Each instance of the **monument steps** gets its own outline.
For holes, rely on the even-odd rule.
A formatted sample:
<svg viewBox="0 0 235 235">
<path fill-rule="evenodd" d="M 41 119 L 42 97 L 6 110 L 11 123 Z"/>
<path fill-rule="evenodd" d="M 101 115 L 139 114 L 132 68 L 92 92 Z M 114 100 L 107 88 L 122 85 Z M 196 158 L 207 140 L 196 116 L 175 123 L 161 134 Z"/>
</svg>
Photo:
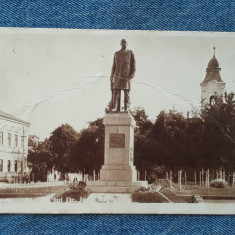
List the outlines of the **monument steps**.
<svg viewBox="0 0 235 235">
<path fill-rule="evenodd" d="M 134 182 L 128 181 L 89 181 L 88 184 L 89 186 L 100 187 L 125 187 L 129 186 L 134 187 L 145 187 L 143 186 L 147 187 L 147 182 L 145 181 L 138 181 Z"/>
<path fill-rule="evenodd" d="M 145 181 L 138 181 L 134 182 L 128 181 L 89 181 L 87 187 L 88 185 L 88 190 L 94 193 L 132 193 L 142 187 L 147 187 L 147 182 Z"/>
<path fill-rule="evenodd" d="M 104 187 L 96 186 L 98 187 L 93 186 L 92 187 L 88 187 L 89 190 L 93 193 L 133 193 L 141 187 L 130 187 L 132 186 L 124 187 L 119 187 L 121 186 L 117 187 L 118 186 L 114 187 Z"/>
<path fill-rule="evenodd" d="M 129 194 L 133 193 L 137 190 L 139 189 L 135 187 L 102 187 L 104 188 L 96 187 L 92 187 L 92 188 L 91 192 L 94 193 L 129 193 Z"/>
</svg>

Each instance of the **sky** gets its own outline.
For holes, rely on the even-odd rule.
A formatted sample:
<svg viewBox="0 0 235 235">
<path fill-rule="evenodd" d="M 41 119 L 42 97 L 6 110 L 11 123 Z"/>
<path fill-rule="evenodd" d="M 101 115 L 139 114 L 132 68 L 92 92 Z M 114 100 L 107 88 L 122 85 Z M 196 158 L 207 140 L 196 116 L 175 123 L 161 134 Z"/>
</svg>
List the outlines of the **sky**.
<svg viewBox="0 0 235 235">
<path fill-rule="evenodd" d="M 200 84 L 205 78 L 207 64 L 213 56 L 213 47 L 216 46 L 216 57 L 221 68 L 221 76 L 226 85 L 227 92 L 235 91 L 235 33 L 189 32 L 140 31 L 94 30 L 62 29 L 44 29 L 0 28 L 0 110 L 11 114 L 31 123 L 29 134 L 37 135 L 42 140 L 50 135 L 52 131 L 62 124 L 69 123 L 77 132 L 87 127 L 89 121 L 93 121 L 105 115 L 104 111 L 111 98 L 110 83 L 110 76 L 114 53 L 120 49 L 120 39 L 125 38 L 128 44 L 127 48 L 134 52 L 136 63 L 136 74 L 132 81 L 130 94 L 131 104 L 131 110 L 135 107 L 143 107 L 148 115 L 150 120 L 154 121 L 161 110 L 167 111 L 172 108 L 185 114 L 195 108 L 200 108 L 201 91 Z"/>
</svg>

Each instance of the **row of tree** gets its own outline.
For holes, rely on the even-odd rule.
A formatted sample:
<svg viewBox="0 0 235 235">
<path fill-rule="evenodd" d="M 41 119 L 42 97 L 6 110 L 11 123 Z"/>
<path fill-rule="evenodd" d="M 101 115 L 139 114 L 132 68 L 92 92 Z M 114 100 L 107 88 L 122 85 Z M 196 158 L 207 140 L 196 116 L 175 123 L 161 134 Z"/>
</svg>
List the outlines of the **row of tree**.
<svg viewBox="0 0 235 235">
<path fill-rule="evenodd" d="M 34 136 L 30 136 L 29 141 L 29 148 L 28 161 L 33 164 L 33 168 L 32 172 L 35 180 L 46 181 L 47 172 L 53 169 L 57 170 L 62 173 L 77 172 L 81 171 L 86 173 L 91 174 L 93 170 L 99 171 L 100 168 L 103 163 L 104 153 L 104 127 L 102 123 L 103 121 L 102 119 L 98 119 L 95 121 L 89 123 L 89 127 L 83 130 L 79 133 L 74 130 L 69 124 L 64 124 L 59 127 L 52 132 L 50 138 L 46 139 L 43 141 L 39 141 L 38 137 Z"/>
<path fill-rule="evenodd" d="M 154 122 L 150 122 L 143 108 L 136 108 L 132 113 L 137 125 L 135 133 L 134 163 L 141 174 L 141 178 L 144 178 L 145 170 L 150 178 L 159 177 L 163 177 L 166 171 L 171 170 L 176 171 L 181 169 L 189 171 L 202 169 L 218 169 L 222 166 L 225 171 L 235 171 L 235 106 L 234 93 L 226 94 L 224 102 L 221 97 L 217 97 L 214 106 L 210 105 L 198 114 L 195 111 L 192 118 L 184 117 L 183 114 L 173 110 L 165 111 L 161 111 Z M 41 142 L 34 136 L 30 136 L 30 147 L 28 159 L 33 165 L 33 171 L 39 180 L 45 180 L 46 172 L 54 167 L 57 170 L 64 173 L 81 171 L 92 174 L 93 170 L 99 171 L 104 161 L 104 128 L 102 119 L 97 119 L 96 121 L 90 122 L 88 128 L 84 129 L 79 133 L 74 130 L 69 124 L 63 124 L 52 132 L 50 138 Z"/>
</svg>

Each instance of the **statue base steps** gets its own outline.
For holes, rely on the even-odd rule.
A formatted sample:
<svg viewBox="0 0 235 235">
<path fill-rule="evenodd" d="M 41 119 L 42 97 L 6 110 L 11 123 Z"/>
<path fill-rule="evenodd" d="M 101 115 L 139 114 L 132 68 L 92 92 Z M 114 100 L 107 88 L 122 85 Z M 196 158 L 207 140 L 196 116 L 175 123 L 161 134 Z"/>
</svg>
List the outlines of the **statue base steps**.
<svg viewBox="0 0 235 235">
<path fill-rule="evenodd" d="M 138 181 L 134 182 L 126 181 L 89 181 L 87 187 L 87 189 L 93 193 L 132 193 L 142 187 L 147 187 L 147 181 Z"/>
</svg>

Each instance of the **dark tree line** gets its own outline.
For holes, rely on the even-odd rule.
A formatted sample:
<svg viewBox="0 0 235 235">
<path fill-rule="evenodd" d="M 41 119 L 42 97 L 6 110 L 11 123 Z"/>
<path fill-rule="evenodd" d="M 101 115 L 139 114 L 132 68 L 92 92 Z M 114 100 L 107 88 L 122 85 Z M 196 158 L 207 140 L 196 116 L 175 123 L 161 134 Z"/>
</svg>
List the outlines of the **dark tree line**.
<svg viewBox="0 0 235 235">
<path fill-rule="evenodd" d="M 36 136 L 30 136 L 29 144 L 29 148 L 28 161 L 33 164 L 33 171 L 35 180 L 46 181 L 47 172 L 53 169 L 57 170 L 62 173 L 78 172 L 81 171 L 92 175 L 93 170 L 98 171 L 103 163 L 104 159 L 104 127 L 102 123 L 104 121 L 101 119 L 97 119 L 96 121 L 90 122 L 88 128 L 84 129 L 78 134 L 69 124 L 64 124 L 59 127 L 52 132 L 50 138 L 40 142 Z"/>
<path fill-rule="evenodd" d="M 165 111 L 161 111 L 154 122 L 151 122 L 143 109 L 137 107 L 132 113 L 136 122 L 134 159 L 134 163 L 141 174 L 142 180 L 145 170 L 149 177 L 164 177 L 165 172 L 171 170 L 176 171 L 181 169 L 193 174 L 194 170 L 205 169 L 218 169 L 222 166 L 225 171 L 235 171 L 235 106 L 234 93 L 226 94 L 224 102 L 221 97 L 217 97 L 214 106 L 209 105 L 200 114 L 196 114 L 191 118 L 182 116 L 184 115 L 174 110 Z M 90 122 L 88 128 L 84 129 L 78 134 L 69 124 L 62 125 L 52 132 L 50 138 L 40 142 L 34 137 L 30 139 L 31 145 L 29 152 L 28 159 L 33 165 L 33 171 L 39 175 L 38 178 L 42 180 L 47 171 L 52 169 L 53 167 L 63 173 L 76 172 L 80 171 L 92 174 L 93 170 L 99 171 L 104 161 L 104 132 L 103 119 L 100 118 L 93 122 Z"/>
<path fill-rule="evenodd" d="M 154 123 L 149 122 L 144 110 L 137 110 L 133 113 L 139 127 L 135 137 L 135 164 L 142 174 L 145 170 L 150 175 L 164 177 L 167 171 L 172 170 L 176 172 L 179 170 L 184 170 L 188 172 L 189 178 L 193 179 L 194 171 L 202 169 L 210 169 L 215 170 L 222 168 L 227 172 L 235 171 L 235 105 L 234 94 L 230 93 L 229 95 L 225 94 L 225 101 L 220 97 L 216 97 L 216 101 L 214 105 L 209 105 L 203 109 L 200 115 L 195 115 L 191 118 L 185 118 L 182 114 L 170 109 L 170 112 L 161 111 Z"/>
</svg>

